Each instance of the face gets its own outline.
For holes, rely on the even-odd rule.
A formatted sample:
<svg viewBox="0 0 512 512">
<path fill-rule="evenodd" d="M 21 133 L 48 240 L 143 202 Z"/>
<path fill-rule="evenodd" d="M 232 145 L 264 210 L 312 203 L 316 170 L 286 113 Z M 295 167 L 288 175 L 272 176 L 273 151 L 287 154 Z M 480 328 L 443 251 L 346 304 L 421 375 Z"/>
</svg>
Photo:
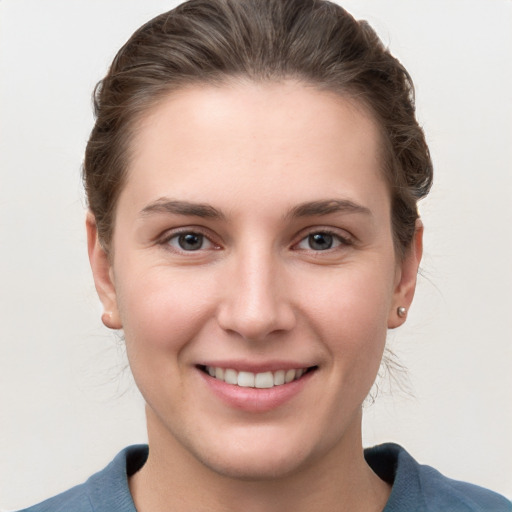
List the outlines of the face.
<svg viewBox="0 0 512 512">
<path fill-rule="evenodd" d="M 246 478 L 264 478 L 306 470 L 327 459 L 360 450 L 361 406 L 377 374 L 388 328 L 401 323 L 395 308 L 411 304 L 420 252 L 420 236 L 404 260 L 396 261 L 391 228 L 389 192 L 380 170 L 379 132 L 369 114 L 345 98 L 291 82 L 271 84 L 244 83 L 219 87 L 197 86 L 173 93 L 142 119 L 136 133 L 128 178 L 117 205 L 112 257 L 109 261 L 97 241 L 93 219 L 89 220 L 90 255 L 98 290 L 107 314 L 104 318 L 108 326 L 124 329 L 128 356 L 135 379 L 146 401 L 150 442 L 168 448 L 186 459 L 221 474 Z"/>
</svg>

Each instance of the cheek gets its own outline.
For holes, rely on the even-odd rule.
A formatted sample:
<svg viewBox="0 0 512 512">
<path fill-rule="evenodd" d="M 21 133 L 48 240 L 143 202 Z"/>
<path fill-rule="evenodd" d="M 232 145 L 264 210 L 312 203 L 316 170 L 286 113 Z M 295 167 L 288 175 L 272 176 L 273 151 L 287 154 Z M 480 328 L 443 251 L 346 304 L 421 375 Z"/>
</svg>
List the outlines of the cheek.
<svg viewBox="0 0 512 512">
<path fill-rule="evenodd" d="M 193 338 L 212 312 L 213 282 L 205 276 L 194 275 L 190 272 L 177 272 L 165 267 L 147 269 L 138 276 L 130 275 L 129 279 L 125 276 L 119 275 L 117 291 L 118 295 L 118 303 L 129 355 L 141 357 L 144 352 L 148 357 L 154 353 L 169 352 L 173 354 L 179 353 L 189 340 Z"/>
<path fill-rule="evenodd" d="M 126 275 L 119 275 L 118 302 L 125 339 L 127 355 L 133 377 L 146 401 L 153 410 L 168 410 L 175 415 L 186 405 L 187 387 L 183 377 L 187 375 L 187 349 L 211 317 L 212 291 L 208 279 L 197 280 L 184 273 L 178 273 L 164 267 L 154 267 L 134 276 L 133 272 Z"/>
<path fill-rule="evenodd" d="M 320 335 L 325 346 L 330 353 L 332 364 L 340 368 L 346 380 L 352 383 L 356 380 L 364 379 L 366 386 L 372 384 L 379 367 L 386 340 L 388 314 L 393 300 L 394 278 L 394 262 L 390 257 L 387 263 L 340 269 L 335 273 L 307 287 L 301 292 L 304 298 L 304 308 L 309 311 L 308 316 L 313 325 L 313 329 Z"/>
<path fill-rule="evenodd" d="M 382 330 L 386 332 L 389 309 L 393 299 L 394 281 L 394 262 L 389 258 L 388 261 L 373 265 L 356 265 L 335 270 L 331 273 L 319 274 L 316 279 L 309 279 L 309 286 L 302 286 L 301 294 L 304 299 L 304 304 L 312 311 L 320 326 L 331 332 L 345 332 L 354 330 L 354 334 Z M 353 341 L 357 341 L 358 336 L 354 336 Z"/>
</svg>

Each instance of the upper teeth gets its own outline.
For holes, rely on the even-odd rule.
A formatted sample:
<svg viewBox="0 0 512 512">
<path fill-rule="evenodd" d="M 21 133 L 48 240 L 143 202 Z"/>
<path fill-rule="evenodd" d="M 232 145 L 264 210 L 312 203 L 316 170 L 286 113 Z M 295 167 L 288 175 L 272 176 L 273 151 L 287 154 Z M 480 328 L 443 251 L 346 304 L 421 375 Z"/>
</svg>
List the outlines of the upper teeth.
<svg viewBox="0 0 512 512">
<path fill-rule="evenodd" d="M 237 385 L 242 387 L 263 388 L 270 388 L 288 383 L 301 377 L 307 369 L 304 368 L 299 369 L 279 370 L 274 372 L 268 371 L 267 372 L 255 373 L 243 371 L 237 371 L 233 369 L 226 369 L 218 367 L 206 366 L 206 370 L 210 376 L 223 381 L 229 384 Z"/>
</svg>

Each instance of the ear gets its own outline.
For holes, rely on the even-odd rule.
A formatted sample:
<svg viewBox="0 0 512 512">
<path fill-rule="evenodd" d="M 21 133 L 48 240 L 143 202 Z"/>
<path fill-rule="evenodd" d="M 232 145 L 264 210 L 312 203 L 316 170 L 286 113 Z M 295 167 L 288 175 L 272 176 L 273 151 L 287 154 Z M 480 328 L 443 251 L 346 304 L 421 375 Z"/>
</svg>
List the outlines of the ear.
<svg viewBox="0 0 512 512">
<path fill-rule="evenodd" d="M 392 304 L 388 318 L 388 329 L 396 328 L 405 322 L 407 313 L 409 309 L 413 299 L 415 291 L 418 271 L 423 251 L 423 225 L 420 219 L 417 219 L 413 241 L 404 258 L 398 265 L 396 282 Z M 404 314 L 400 315 L 397 308 L 405 308 Z"/>
<path fill-rule="evenodd" d="M 112 329 L 121 329 L 122 326 L 117 305 L 117 299 L 111 263 L 107 253 L 99 241 L 96 222 L 93 214 L 89 211 L 86 218 L 86 224 L 88 248 L 89 259 L 97 292 L 100 299 L 103 305 L 104 312 L 102 318 L 104 325 Z"/>
</svg>

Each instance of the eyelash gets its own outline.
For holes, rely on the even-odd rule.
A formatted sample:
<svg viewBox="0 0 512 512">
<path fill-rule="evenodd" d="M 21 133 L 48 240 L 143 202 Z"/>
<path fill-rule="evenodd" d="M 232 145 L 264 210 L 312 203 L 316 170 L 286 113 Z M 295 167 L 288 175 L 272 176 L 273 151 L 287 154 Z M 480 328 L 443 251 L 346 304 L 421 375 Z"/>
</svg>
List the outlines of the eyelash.
<svg viewBox="0 0 512 512">
<path fill-rule="evenodd" d="M 179 253 L 191 253 L 200 252 L 206 250 L 217 250 L 221 248 L 220 244 L 213 241 L 211 235 L 208 235 L 198 228 L 190 228 L 171 232 L 157 243 Z M 325 229 L 315 229 L 303 234 L 297 243 L 293 243 L 292 247 L 301 251 L 306 251 L 316 253 L 332 252 L 339 247 L 345 246 L 345 247 L 353 245 L 353 240 L 346 236 L 343 236 L 333 230 Z M 201 237 L 202 246 L 205 242 L 211 246 L 206 248 L 201 247 L 197 249 L 188 250 L 181 247 L 174 246 L 170 243 L 174 238 L 179 245 L 180 236 L 192 235 L 197 237 Z M 332 242 L 337 245 L 325 249 L 301 248 L 299 246 L 302 242 L 311 242 L 310 236 L 321 235 L 325 237 L 332 237 Z"/>
<path fill-rule="evenodd" d="M 304 236 L 300 239 L 298 243 L 294 244 L 294 247 L 298 247 L 302 243 L 305 241 L 307 242 L 311 242 L 310 237 L 317 235 L 327 236 L 332 238 L 333 243 L 338 243 L 333 247 L 329 247 L 325 249 L 321 249 L 317 250 L 310 248 L 299 249 L 299 250 L 310 251 L 314 253 L 318 253 L 329 252 L 336 250 L 337 248 L 345 246 L 345 247 L 353 245 L 353 240 L 346 236 L 343 236 L 336 232 L 332 230 L 326 229 L 316 229 L 310 231 Z"/>
<path fill-rule="evenodd" d="M 179 238 L 188 235 L 194 235 L 202 238 L 203 243 L 206 242 L 212 246 L 205 250 L 215 250 L 220 249 L 219 244 L 215 243 L 212 239 L 211 235 L 208 235 L 198 228 L 189 228 L 169 233 L 165 236 L 159 241 L 159 245 L 166 246 L 172 250 L 179 253 L 191 253 L 200 252 L 205 249 L 201 248 L 194 250 L 187 250 L 180 247 L 175 247 L 170 243 L 174 238 L 179 244 Z"/>
</svg>

